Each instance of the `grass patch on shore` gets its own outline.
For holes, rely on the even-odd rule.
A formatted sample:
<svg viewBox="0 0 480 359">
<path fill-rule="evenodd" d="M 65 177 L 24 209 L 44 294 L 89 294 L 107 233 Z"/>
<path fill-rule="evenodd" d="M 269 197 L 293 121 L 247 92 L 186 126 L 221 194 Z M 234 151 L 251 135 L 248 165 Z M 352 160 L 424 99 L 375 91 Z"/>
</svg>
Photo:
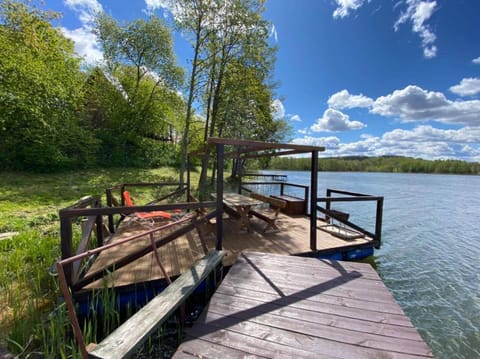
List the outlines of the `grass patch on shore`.
<svg viewBox="0 0 480 359">
<path fill-rule="evenodd" d="M 48 275 L 49 268 L 60 258 L 60 230 L 58 213 L 60 209 L 71 205 L 81 198 L 88 195 L 101 195 L 104 204 L 105 189 L 119 183 L 178 181 L 178 173 L 174 168 L 155 169 L 101 169 L 63 173 L 49 174 L 14 173 L 0 173 L 0 234 L 9 232 L 13 234 L 0 238 L 0 295 L 0 347 L 6 347 L 15 354 L 24 357 L 29 353 L 37 352 L 49 357 L 52 348 L 47 348 L 53 336 L 61 338 L 62 333 L 55 332 L 48 315 L 53 309 L 59 294 L 57 279 Z M 58 321 L 66 321 L 60 314 Z M 68 343 L 59 343 L 67 347 Z M 56 354 L 62 356 L 66 352 Z"/>
</svg>

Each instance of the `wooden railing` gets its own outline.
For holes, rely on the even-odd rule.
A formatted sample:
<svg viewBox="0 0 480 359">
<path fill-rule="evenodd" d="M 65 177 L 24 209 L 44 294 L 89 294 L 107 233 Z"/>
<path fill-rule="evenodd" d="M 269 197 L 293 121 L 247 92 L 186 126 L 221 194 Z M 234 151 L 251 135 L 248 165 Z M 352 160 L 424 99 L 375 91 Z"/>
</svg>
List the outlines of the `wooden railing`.
<svg viewBox="0 0 480 359">
<path fill-rule="evenodd" d="M 73 246 L 73 232 L 72 227 L 74 218 L 68 215 L 71 211 L 75 211 L 89 209 L 94 211 L 81 217 L 86 217 L 86 221 L 82 222 L 81 237 L 79 244 L 76 250 L 75 255 L 83 254 L 88 248 L 95 228 L 96 247 L 102 246 L 104 241 L 103 218 L 96 210 L 102 207 L 101 201 L 100 197 L 86 196 L 71 206 L 59 211 L 60 222 L 61 248 L 62 259 L 70 258 L 74 255 Z M 78 261 L 71 264 L 65 268 L 65 275 L 73 282 L 79 278 L 83 261 Z"/>
<path fill-rule="evenodd" d="M 159 183 L 125 183 L 114 186 L 106 190 L 106 198 L 108 207 L 102 207 L 101 197 L 84 197 L 76 203 L 59 211 L 61 240 L 61 258 L 66 259 L 76 255 L 80 255 L 92 248 L 97 248 L 103 246 L 106 233 L 113 234 L 117 226 L 114 221 L 114 217 L 119 218 L 119 222 L 127 215 L 138 212 L 165 211 L 176 209 L 188 211 L 198 208 L 199 204 L 190 203 L 186 200 L 182 203 L 158 203 L 175 197 L 188 196 L 184 195 L 188 190 L 187 186 L 183 186 L 176 182 L 163 182 Z M 174 187 L 174 190 L 163 195 L 146 205 L 125 207 L 122 193 L 129 188 L 153 188 Z M 87 269 L 90 257 L 65 264 L 65 273 L 68 283 L 74 290 L 89 283 L 95 278 L 100 278 L 103 274 L 97 274 L 92 278 L 82 276 Z M 74 245 L 73 224 L 82 222 L 81 238 L 79 244 L 75 250 Z M 148 250 L 144 248 L 142 252 L 132 254 L 121 263 L 115 263 L 116 269 L 137 259 L 140 254 Z M 215 206 L 215 202 L 208 202 L 200 204 L 204 208 Z M 183 234 L 174 232 L 169 238 L 174 238 Z M 208 218 L 212 218 L 216 215 L 214 211 L 208 214 Z M 107 217 L 108 230 L 104 224 Z M 192 230 L 192 226 L 187 229 Z M 93 243 L 93 238 L 97 239 Z"/>
<path fill-rule="evenodd" d="M 274 180 L 272 181 L 286 182 L 286 181 L 288 177 L 287 175 L 284 175 L 272 173 L 271 174 L 265 173 L 248 172 L 244 172 L 242 176 L 242 178 L 249 177 L 269 179 Z"/>
<path fill-rule="evenodd" d="M 88 355 L 74 306 L 72 295 L 79 289 L 103 277 L 106 273 L 110 273 L 126 265 L 150 252 L 155 251 L 159 248 L 169 243 L 184 234 L 196 228 L 197 223 L 197 214 L 191 214 L 175 222 L 171 222 L 150 230 L 145 231 L 111 243 L 101 245 L 93 249 L 89 249 L 71 256 L 64 258 L 56 263 L 60 286 L 67 306 L 68 312 L 75 336 L 81 350 L 83 358 L 87 358 Z M 145 236 L 150 236 L 151 244 L 137 250 L 111 264 L 107 267 L 83 277 L 77 279 L 72 270 L 75 264 L 97 255 L 104 250 L 118 246 Z M 62 229 L 62 233 L 68 233 L 68 228 L 71 233 L 72 218 L 80 216 L 94 217 L 96 218 L 112 214 L 118 214 L 121 209 L 131 213 L 139 211 L 144 211 L 162 209 L 164 210 L 176 208 L 187 209 L 194 209 L 202 207 L 215 206 L 217 202 L 203 202 L 199 203 L 178 203 L 173 205 L 153 206 L 144 206 L 109 208 L 108 207 L 98 208 L 82 208 L 76 207 L 62 210 L 62 215 L 63 223 L 68 223 L 67 227 Z M 153 234 L 179 224 L 183 224 L 180 228 L 160 239 L 154 239 Z M 172 283 L 160 262 L 156 256 L 158 264 L 163 272 L 168 283 Z M 62 237 L 62 244 L 64 240 L 71 243 L 71 235 L 68 237 Z M 206 216 L 212 218 L 217 215 L 215 211 Z M 204 249 L 207 252 L 206 246 Z"/>
<path fill-rule="evenodd" d="M 138 212 L 165 211 L 178 209 L 183 210 L 194 210 L 198 208 L 207 208 L 216 206 L 216 202 L 212 202 L 190 203 L 181 203 L 124 207 L 99 207 L 89 208 L 72 206 L 61 210 L 60 215 L 61 237 L 62 259 L 67 259 L 74 256 L 73 249 L 73 220 L 81 217 L 94 218 L 97 225 L 97 247 L 103 246 L 103 231 L 99 230 L 103 228 L 103 218 L 118 215 L 127 215 Z M 91 274 L 87 277 L 82 277 L 81 274 L 80 264 L 75 264 L 75 262 L 65 263 L 65 274 L 69 285 L 71 285 L 73 290 L 78 289 L 102 277 L 104 272 L 95 273 Z M 151 251 L 151 247 L 147 246 L 139 249 L 111 265 L 107 270 L 117 269 L 124 266 L 141 257 Z M 156 242 L 157 247 L 163 245 L 195 228 L 196 224 L 192 222 L 191 224 L 184 226 L 170 234 L 161 240 Z M 83 245 L 76 250 L 76 256 L 85 253 L 87 246 Z M 209 219 L 216 217 L 216 212 L 213 211 L 207 214 L 206 218 Z M 156 232 L 160 227 L 151 231 Z M 75 272 L 74 268 L 79 268 Z"/>
<path fill-rule="evenodd" d="M 326 221 L 327 219 L 332 218 L 341 223 L 373 239 L 376 243 L 375 248 L 380 248 L 381 242 L 382 221 L 383 213 L 383 204 L 384 198 L 380 196 L 376 196 L 365 194 L 346 191 L 333 189 L 326 189 L 326 197 L 317 198 L 316 203 L 317 201 L 316 210 L 326 215 L 325 216 Z M 367 201 L 371 201 L 376 202 L 375 228 L 373 233 L 350 221 L 343 215 L 337 211 L 331 209 L 332 202 L 364 202 Z M 320 206 L 318 203 L 325 203 L 325 207 Z M 331 196 L 333 195 L 342 195 L 340 196 Z"/>
</svg>

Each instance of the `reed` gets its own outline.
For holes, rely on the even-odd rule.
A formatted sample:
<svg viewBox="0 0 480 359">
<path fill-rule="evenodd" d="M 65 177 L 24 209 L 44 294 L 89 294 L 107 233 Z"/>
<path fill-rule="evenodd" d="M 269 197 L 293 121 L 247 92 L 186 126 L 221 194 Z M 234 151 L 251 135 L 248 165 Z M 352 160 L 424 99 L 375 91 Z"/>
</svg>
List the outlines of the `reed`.
<svg viewBox="0 0 480 359">
<path fill-rule="evenodd" d="M 175 169 L 164 168 L 155 170 L 133 169 L 97 169 L 87 171 L 51 174 L 11 173 L 0 173 L 0 233 L 17 232 L 18 234 L 0 239 L 0 319 L 0 347 L 6 348 L 19 357 L 27 357 L 34 353 L 39 353 L 48 358 L 69 358 L 81 357 L 71 334 L 68 318 L 64 305 L 58 305 L 59 291 L 57 279 L 49 275 L 49 268 L 60 258 L 59 209 L 69 206 L 82 197 L 88 195 L 103 195 L 106 188 L 118 183 L 175 181 L 178 176 Z M 93 320 L 84 322 L 84 334 L 86 339 L 93 342 L 99 333 L 99 327 L 106 330 L 118 325 L 119 317 L 115 307 L 115 298 L 108 290 L 98 293 L 98 300 L 104 304 L 101 324 Z M 138 202 L 148 199 L 151 194 L 139 194 Z M 80 238 L 79 228 L 74 237 Z"/>
</svg>

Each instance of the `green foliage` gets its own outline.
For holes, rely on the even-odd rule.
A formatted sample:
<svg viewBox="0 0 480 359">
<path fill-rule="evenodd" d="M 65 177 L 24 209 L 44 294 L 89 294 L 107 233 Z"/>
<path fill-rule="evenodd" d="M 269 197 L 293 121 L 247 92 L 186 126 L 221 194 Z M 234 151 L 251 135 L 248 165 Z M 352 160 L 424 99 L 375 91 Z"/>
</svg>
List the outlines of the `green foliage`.
<svg viewBox="0 0 480 359">
<path fill-rule="evenodd" d="M 79 59 L 75 57 L 73 44 L 49 23 L 57 15 L 31 8 L 22 3 L 8 0 L 2 3 L 0 9 L 1 24 L 0 32 L 0 102 L 2 109 L 0 115 L 0 167 L 6 168 L 27 169 L 34 171 L 46 171 L 88 163 L 91 153 L 96 144 L 79 125 L 77 113 L 82 95 L 83 76 L 79 68 Z"/>
<path fill-rule="evenodd" d="M 147 20 L 136 20 L 121 27 L 112 17 L 102 14 L 97 17 L 96 32 L 100 40 L 108 64 L 106 68 L 92 70 L 86 85 L 85 112 L 85 124 L 90 126 L 101 143 L 97 158 L 99 164 L 107 166 L 147 166 L 172 165 L 177 162 L 173 157 L 176 153 L 176 147 L 170 143 L 175 132 L 181 131 L 182 127 L 179 118 L 183 110 L 183 100 L 177 94 L 176 89 L 182 83 L 183 71 L 175 65 L 171 35 L 161 20 L 152 16 Z"/>
<path fill-rule="evenodd" d="M 0 168 L 45 172 L 52 172 L 70 168 L 102 166 L 132 166 L 185 165 L 187 152 L 211 136 L 218 136 L 277 141 L 283 139 L 288 132 L 286 121 L 272 119 L 271 107 L 274 86 L 271 80 L 276 50 L 268 45 L 268 23 L 261 18 L 264 0 L 237 0 L 230 2 L 184 0 L 180 3 L 171 2 L 185 12 L 179 18 L 179 26 L 194 37 L 195 53 L 187 102 L 177 92 L 183 81 L 183 70 L 176 64 L 170 32 L 161 19 L 155 16 L 119 25 L 116 20 L 105 14 L 98 14 L 95 31 L 103 48 L 106 68 L 95 68 L 85 72 L 80 71 L 80 60 L 74 53 L 73 43 L 50 23 L 60 15 L 35 8 L 30 1 L 4 0 L 0 7 L 0 103 Z M 192 105 L 196 101 L 204 104 L 201 118 L 193 113 Z M 182 148 L 176 145 L 182 132 Z"/>
<path fill-rule="evenodd" d="M 386 156 L 382 157 L 356 157 L 322 158 L 319 159 L 319 171 L 345 171 L 368 172 L 422 173 L 464 174 L 469 174 L 480 175 L 480 164 L 456 160 L 439 160 L 431 161 L 422 159 L 414 158 L 391 156 Z M 298 170 L 310 170 L 311 162 L 309 158 L 276 157 L 271 160 L 269 167 L 271 169 Z"/>
<path fill-rule="evenodd" d="M 138 72 L 136 78 L 137 83 L 150 72 L 154 72 L 160 78 L 162 83 L 169 87 L 175 87 L 182 82 L 183 74 L 183 70 L 176 65 L 173 50 L 172 38 L 170 32 L 161 19 L 155 16 L 150 16 L 148 20 L 138 19 L 124 25 L 120 26 L 114 18 L 103 13 L 96 18 L 96 27 L 95 32 L 99 39 L 103 49 L 105 59 L 107 60 L 109 71 L 113 73 L 117 67 L 122 65 L 133 66 Z"/>
</svg>

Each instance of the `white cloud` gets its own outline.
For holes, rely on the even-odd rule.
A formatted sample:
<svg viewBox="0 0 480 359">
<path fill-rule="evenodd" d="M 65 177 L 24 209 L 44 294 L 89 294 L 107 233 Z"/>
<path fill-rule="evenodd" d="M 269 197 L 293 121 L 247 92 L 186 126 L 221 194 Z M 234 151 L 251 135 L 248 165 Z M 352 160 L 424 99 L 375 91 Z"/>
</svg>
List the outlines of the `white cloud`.
<svg viewBox="0 0 480 359">
<path fill-rule="evenodd" d="M 377 98 L 374 103 L 371 110 L 372 113 L 386 116 L 397 117 L 404 121 L 425 121 L 429 120 L 452 124 L 460 124 L 470 126 L 480 126 L 480 100 L 462 101 L 451 101 L 447 99 L 443 93 L 424 90 L 417 86 L 410 85 L 401 90 L 396 90 L 391 94 Z"/>
<path fill-rule="evenodd" d="M 328 150 L 329 149 L 337 149 L 339 148 L 340 140 L 339 138 L 334 136 L 324 137 L 317 137 L 305 136 L 302 138 L 297 138 L 292 141 L 292 143 L 296 144 L 312 146 L 320 146 L 324 147 Z"/>
<path fill-rule="evenodd" d="M 161 8 L 166 10 L 173 14 L 174 16 L 179 13 L 178 12 L 181 6 L 174 1 L 170 0 L 145 0 L 146 8 L 146 12 L 148 13 L 152 13 L 156 10 Z"/>
<path fill-rule="evenodd" d="M 359 95 L 352 95 L 345 89 L 332 95 L 328 100 L 328 104 L 330 108 L 338 109 L 351 108 L 361 108 L 365 107 L 366 108 L 370 107 L 373 103 L 373 99 L 372 99 L 361 94 Z"/>
<path fill-rule="evenodd" d="M 103 56 L 96 37 L 92 32 L 93 24 L 96 14 L 103 11 L 102 5 L 96 0 L 64 0 L 65 6 L 71 9 L 78 14 L 79 19 L 82 23 L 82 27 L 73 30 L 64 28 L 61 28 L 62 33 L 67 37 L 74 41 L 76 53 L 83 58 L 86 63 L 93 64 L 102 60 Z"/>
<path fill-rule="evenodd" d="M 333 109 L 327 109 L 324 113 L 322 118 L 317 119 L 317 122 L 311 126 L 311 130 L 315 132 L 337 132 L 344 131 L 361 129 L 367 126 L 361 122 L 357 121 L 350 121 L 349 116 L 337 110 Z"/>
<path fill-rule="evenodd" d="M 450 87 L 450 91 L 461 96 L 472 96 L 477 94 L 480 93 L 480 79 L 478 78 L 464 78 L 460 83 L 460 84 Z"/>
<path fill-rule="evenodd" d="M 349 15 L 351 11 L 355 11 L 356 10 L 362 6 L 366 0 L 335 0 L 336 3 L 338 7 L 334 10 L 333 17 L 336 18 L 343 18 Z"/>
<path fill-rule="evenodd" d="M 437 52 L 437 48 L 434 44 L 436 36 L 426 23 L 431 17 L 434 12 L 437 5 L 437 1 L 427 0 L 406 0 L 407 10 L 401 14 L 394 26 L 396 32 L 398 30 L 400 25 L 408 22 L 412 22 L 412 31 L 419 34 L 419 35 L 422 40 L 422 45 L 425 57 L 430 58 L 435 57 Z"/>
<path fill-rule="evenodd" d="M 290 121 L 297 122 L 301 122 L 301 119 L 299 115 L 297 114 L 294 115 L 290 117 Z"/>
<path fill-rule="evenodd" d="M 465 127 L 457 130 L 449 129 L 440 129 L 425 125 L 418 126 L 411 130 L 396 129 L 390 132 L 385 133 L 382 137 L 382 141 L 397 142 L 443 142 L 456 143 L 460 144 L 473 143 L 480 144 L 480 127 L 473 128 L 471 127 Z"/>
<path fill-rule="evenodd" d="M 274 119 L 283 119 L 285 116 L 285 111 L 283 103 L 278 99 L 274 99 L 271 105 L 272 116 L 273 114 Z"/>
<path fill-rule="evenodd" d="M 310 131 L 308 127 L 305 128 L 297 130 L 297 134 L 298 133 L 302 135 L 306 135 L 310 134 Z"/>
<path fill-rule="evenodd" d="M 379 140 L 381 147 L 387 152 L 392 154 L 430 159 L 461 158 L 465 160 L 476 161 L 478 158 L 480 147 L 480 128 L 475 128 L 467 127 L 456 130 L 450 130 L 438 129 L 431 126 L 419 126 L 411 130 L 404 130 L 398 129 L 385 133 Z"/>
<path fill-rule="evenodd" d="M 474 59 L 473 58 L 472 63 L 476 64 L 480 64 L 480 57 L 478 57 Z"/>
<path fill-rule="evenodd" d="M 273 36 L 276 44 L 278 41 L 278 34 L 276 28 L 274 24 L 272 24 L 271 27 L 270 36 Z"/>
<path fill-rule="evenodd" d="M 103 54 L 100 49 L 95 35 L 87 28 L 82 27 L 73 30 L 69 30 L 65 28 L 61 28 L 62 33 L 67 37 L 74 41 L 75 45 L 75 52 L 84 59 L 85 62 L 89 64 L 94 64 L 102 61 L 103 57 Z"/>
<path fill-rule="evenodd" d="M 315 145 L 327 147 L 324 156 L 376 156 L 393 155 L 429 159 L 431 160 L 452 158 L 470 161 L 480 161 L 480 128 L 471 128 L 467 127 L 456 130 L 446 130 L 435 128 L 431 126 L 419 126 L 411 130 L 397 129 L 386 133 L 379 137 L 364 134 L 359 141 L 347 143 L 343 143 L 336 137 L 319 137 L 319 138 L 307 136 L 295 139 L 293 142 L 298 144 Z"/>
<path fill-rule="evenodd" d="M 65 5 L 71 9 L 79 14 L 79 18 L 83 25 L 89 25 L 93 23 L 96 13 L 103 11 L 102 5 L 96 0 L 64 0 Z"/>
</svg>

